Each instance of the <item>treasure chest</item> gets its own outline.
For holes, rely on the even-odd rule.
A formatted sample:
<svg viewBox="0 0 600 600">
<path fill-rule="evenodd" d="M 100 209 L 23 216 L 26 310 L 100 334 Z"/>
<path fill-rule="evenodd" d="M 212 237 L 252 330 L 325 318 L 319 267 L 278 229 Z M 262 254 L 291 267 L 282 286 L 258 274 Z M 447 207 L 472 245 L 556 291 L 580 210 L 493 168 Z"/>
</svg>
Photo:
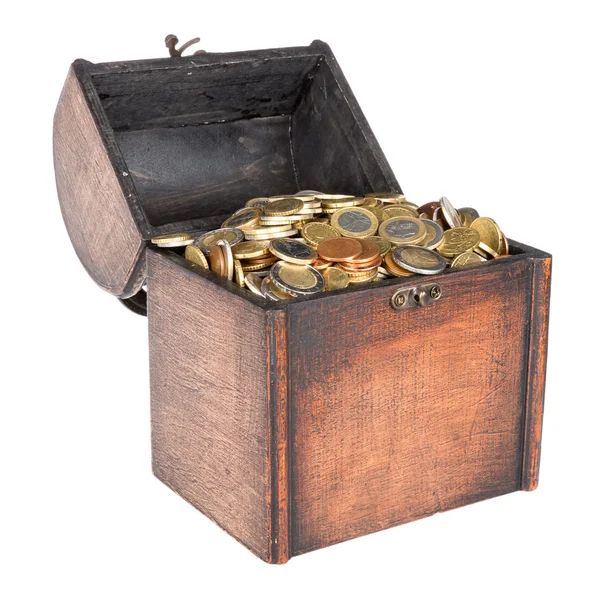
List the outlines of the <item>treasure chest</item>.
<svg viewBox="0 0 600 600">
<path fill-rule="evenodd" d="M 214 229 L 250 198 L 311 189 L 334 193 L 402 192 L 329 46 L 316 40 L 310 46 L 97 64 L 77 59 L 69 71 L 54 121 L 54 156 L 58 194 L 67 230 L 77 253 L 94 282 L 138 312 L 146 314 L 146 285 L 150 362 L 153 470 L 157 477 L 265 561 L 282 564 L 295 555 L 505 493 L 537 488 L 545 380 L 551 256 L 510 239 L 510 256 L 467 269 L 448 269 L 439 275 L 394 278 L 277 302 L 265 299 L 186 260 L 180 253 L 151 246 L 152 237 L 178 232 L 200 232 Z"/>
</svg>

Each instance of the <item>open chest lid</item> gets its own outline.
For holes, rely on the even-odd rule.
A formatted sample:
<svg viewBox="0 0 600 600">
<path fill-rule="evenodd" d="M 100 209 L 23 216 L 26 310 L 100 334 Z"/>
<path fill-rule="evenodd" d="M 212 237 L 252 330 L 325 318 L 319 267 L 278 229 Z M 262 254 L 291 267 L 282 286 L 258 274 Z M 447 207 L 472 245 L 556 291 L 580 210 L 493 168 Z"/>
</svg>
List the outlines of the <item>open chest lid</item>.
<svg viewBox="0 0 600 600">
<path fill-rule="evenodd" d="M 145 281 L 145 250 L 153 236 L 182 231 L 201 231 L 219 227 L 223 220 L 253 197 L 294 193 L 302 189 L 359 195 L 374 191 L 402 192 L 328 44 L 315 40 L 310 46 L 228 53 L 207 53 L 185 57 L 96 64 L 77 59 L 71 67 L 56 112 L 54 123 L 54 156 L 58 194 L 65 223 L 76 252 L 93 279 L 106 291 L 124 299 L 136 294 Z"/>
</svg>

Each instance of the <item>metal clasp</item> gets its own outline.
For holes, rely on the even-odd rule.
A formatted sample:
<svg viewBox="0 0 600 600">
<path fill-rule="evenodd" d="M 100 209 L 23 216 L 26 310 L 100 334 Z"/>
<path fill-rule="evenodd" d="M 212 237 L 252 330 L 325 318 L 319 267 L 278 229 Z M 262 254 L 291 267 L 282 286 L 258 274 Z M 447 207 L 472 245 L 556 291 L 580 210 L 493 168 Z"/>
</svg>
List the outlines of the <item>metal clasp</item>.
<svg viewBox="0 0 600 600">
<path fill-rule="evenodd" d="M 427 284 L 419 286 L 414 286 L 400 289 L 395 292 L 391 299 L 391 307 L 397 310 L 420 306 L 426 306 L 438 300 L 442 294 L 442 289 L 440 284 L 435 283 L 433 284 Z"/>
</svg>

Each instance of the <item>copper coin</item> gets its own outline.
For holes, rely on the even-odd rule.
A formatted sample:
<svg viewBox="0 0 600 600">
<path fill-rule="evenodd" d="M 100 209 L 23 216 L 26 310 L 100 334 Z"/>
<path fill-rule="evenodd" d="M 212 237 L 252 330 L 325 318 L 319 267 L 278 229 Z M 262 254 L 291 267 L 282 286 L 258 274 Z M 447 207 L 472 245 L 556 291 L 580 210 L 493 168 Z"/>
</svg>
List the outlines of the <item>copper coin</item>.
<svg viewBox="0 0 600 600">
<path fill-rule="evenodd" d="M 350 262 L 360 264 L 367 264 L 372 262 L 376 260 L 380 255 L 380 247 L 375 243 L 371 241 L 364 239 L 359 238 L 358 241 L 362 247 L 362 251 L 357 257 L 345 262 Z"/>
<path fill-rule="evenodd" d="M 342 261 L 351 261 L 362 253 L 363 247 L 358 239 L 350 238 L 341 238 L 330 238 L 319 243 L 317 247 L 317 251 L 321 258 L 325 260 L 337 262 Z"/>
<path fill-rule="evenodd" d="M 327 261 L 320 258 L 319 258 L 313 263 L 312 264 L 313 268 L 314 268 L 320 271 L 324 270 L 332 265 L 332 261 Z"/>
<path fill-rule="evenodd" d="M 436 208 L 439 208 L 439 202 L 435 201 L 436 202 L 430 202 L 423 205 L 419 207 L 418 208 L 417 210 L 419 214 L 423 213 L 427 214 L 428 218 L 431 219 L 433 218 L 433 213 Z"/>
<path fill-rule="evenodd" d="M 208 258 L 211 272 L 212 271 L 221 277 L 226 277 L 227 274 L 226 269 L 226 264 L 224 252 L 222 248 L 219 245 L 215 245 L 210 248 L 212 249 Z"/>
<path fill-rule="evenodd" d="M 380 255 L 374 262 L 367 265 L 363 264 L 357 265 L 353 263 L 339 262 L 338 266 L 348 272 L 354 273 L 358 273 L 370 271 L 375 268 L 379 267 L 382 262 L 382 258 Z"/>
</svg>

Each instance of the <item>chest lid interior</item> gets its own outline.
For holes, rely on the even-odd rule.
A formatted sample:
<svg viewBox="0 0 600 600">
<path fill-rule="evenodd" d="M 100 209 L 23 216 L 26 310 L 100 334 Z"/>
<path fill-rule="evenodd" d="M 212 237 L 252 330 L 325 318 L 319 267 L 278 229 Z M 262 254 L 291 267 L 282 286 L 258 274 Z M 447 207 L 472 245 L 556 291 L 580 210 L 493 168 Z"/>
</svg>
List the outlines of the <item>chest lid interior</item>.
<svg viewBox="0 0 600 600">
<path fill-rule="evenodd" d="M 355 98 L 328 45 L 316 40 L 310 46 L 102 64 L 79 60 L 73 64 L 55 116 L 54 142 L 57 186 L 66 225 L 78 255 L 93 278 L 106 290 L 122 298 L 135 294 L 144 281 L 144 250 L 153 236 L 180 231 L 200 231 L 214 228 L 251 197 L 294 193 L 304 188 L 333 193 L 365 194 L 371 191 L 401 191 L 399 186 Z"/>
</svg>

